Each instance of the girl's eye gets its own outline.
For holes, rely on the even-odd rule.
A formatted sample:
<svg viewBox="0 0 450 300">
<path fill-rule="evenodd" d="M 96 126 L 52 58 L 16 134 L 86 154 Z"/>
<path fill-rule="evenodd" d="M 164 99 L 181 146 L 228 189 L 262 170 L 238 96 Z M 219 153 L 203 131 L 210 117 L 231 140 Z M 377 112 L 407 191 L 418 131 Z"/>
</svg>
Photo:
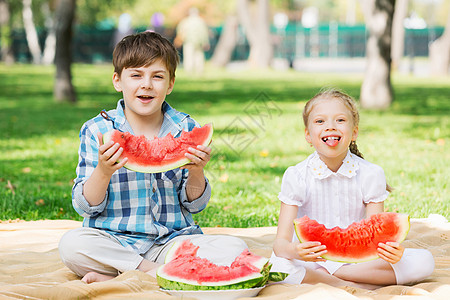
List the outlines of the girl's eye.
<svg viewBox="0 0 450 300">
<path fill-rule="evenodd" d="M 323 120 L 317 120 L 314 122 L 320 124 L 324 122 Z"/>
<path fill-rule="evenodd" d="M 344 120 L 346 119 L 339 118 L 341 119 L 336 120 L 341 123 L 346 121 Z"/>
</svg>

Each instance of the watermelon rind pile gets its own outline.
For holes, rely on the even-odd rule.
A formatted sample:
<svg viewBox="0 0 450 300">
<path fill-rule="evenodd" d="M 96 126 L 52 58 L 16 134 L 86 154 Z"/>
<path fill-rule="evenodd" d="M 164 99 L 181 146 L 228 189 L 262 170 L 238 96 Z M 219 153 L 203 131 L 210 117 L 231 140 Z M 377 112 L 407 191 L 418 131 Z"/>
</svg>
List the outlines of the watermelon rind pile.
<svg viewBox="0 0 450 300">
<path fill-rule="evenodd" d="M 253 269 L 257 270 L 249 274 L 227 280 L 215 280 L 213 274 L 210 282 L 201 274 L 192 271 L 197 269 L 197 263 L 203 264 L 206 260 L 196 257 L 196 249 L 190 253 L 177 255 L 177 249 L 181 248 L 182 243 L 192 243 L 188 240 L 175 243 L 166 255 L 165 264 L 157 269 L 157 282 L 162 289 L 169 290 L 224 290 L 233 290 L 248 289 L 260 287 L 264 287 L 272 276 L 270 270 L 272 266 L 267 258 L 254 255 L 247 250 L 242 253 L 236 260 L 243 256 L 245 261 L 246 254 L 252 257 L 250 264 Z M 171 268 L 176 267 L 178 271 L 176 275 L 169 275 L 166 271 L 167 265 Z M 279 274 L 274 274 L 273 278 L 276 280 L 280 279 Z M 214 266 L 218 267 L 208 261 L 206 261 Z"/>
</svg>

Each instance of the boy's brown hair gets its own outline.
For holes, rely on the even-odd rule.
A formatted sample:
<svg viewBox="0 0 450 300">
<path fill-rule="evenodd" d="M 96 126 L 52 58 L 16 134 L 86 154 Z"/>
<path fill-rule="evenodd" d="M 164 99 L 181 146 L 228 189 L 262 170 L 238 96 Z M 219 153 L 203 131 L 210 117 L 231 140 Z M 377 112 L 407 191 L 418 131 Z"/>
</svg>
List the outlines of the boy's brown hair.
<svg viewBox="0 0 450 300">
<path fill-rule="evenodd" d="M 177 50 L 171 42 L 157 33 L 147 31 L 141 33 L 130 35 L 123 38 L 115 47 L 113 53 L 113 62 L 114 70 L 120 77 L 123 69 L 128 68 L 133 68 L 145 66 L 148 66 L 160 58 L 168 69 L 171 79 L 175 78 L 175 73 L 179 60 L 179 56 Z"/>
</svg>

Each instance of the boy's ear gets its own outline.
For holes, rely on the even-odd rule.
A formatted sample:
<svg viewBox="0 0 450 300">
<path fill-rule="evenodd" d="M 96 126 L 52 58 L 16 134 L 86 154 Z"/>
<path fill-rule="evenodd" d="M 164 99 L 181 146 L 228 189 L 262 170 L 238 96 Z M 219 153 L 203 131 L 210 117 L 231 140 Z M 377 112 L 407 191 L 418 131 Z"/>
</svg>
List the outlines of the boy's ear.
<svg viewBox="0 0 450 300">
<path fill-rule="evenodd" d="M 169 85 L 166 95 L 169 95 L 172 91 L 174 86 L 175 80 L 175 78 L 172 78 L 169 83 Z"/>
<path fill-rule="evenodd" d="M 116 72 L 114 72 L 112 78 L 112 82 L 114 87 L 117 92 L 122 92 L 122 90 L 120 82 L 120 77 L 118 73 Z"/>
</svg>

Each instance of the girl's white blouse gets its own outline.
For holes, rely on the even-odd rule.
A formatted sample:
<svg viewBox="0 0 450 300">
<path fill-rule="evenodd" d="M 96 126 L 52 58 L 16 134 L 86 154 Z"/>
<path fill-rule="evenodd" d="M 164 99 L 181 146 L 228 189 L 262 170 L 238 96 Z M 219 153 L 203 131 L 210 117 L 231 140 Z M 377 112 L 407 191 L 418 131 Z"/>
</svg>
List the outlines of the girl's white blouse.
<svg viewBox="0 0 450 300">
<path fill-rule="evenodd" d="M 349 151 L 338 171 L 333 173 L 320 158 L 316 151 L 305 160 L 294 166 L 289 167 L 284 174 L 281 186 L 281 191 L 278 196 L 281 201 L 289 205 L 299 206 L 297 217 L 307 216 L 330 228 L 337 226 L 344 228 L 354 222 L 365 218 L 365 205 L 370 202 L 383 202 L 389 194 L 386 190 L 386 181 L 384 172 L 382 168 L 355 155 Z"/>
</svg>

